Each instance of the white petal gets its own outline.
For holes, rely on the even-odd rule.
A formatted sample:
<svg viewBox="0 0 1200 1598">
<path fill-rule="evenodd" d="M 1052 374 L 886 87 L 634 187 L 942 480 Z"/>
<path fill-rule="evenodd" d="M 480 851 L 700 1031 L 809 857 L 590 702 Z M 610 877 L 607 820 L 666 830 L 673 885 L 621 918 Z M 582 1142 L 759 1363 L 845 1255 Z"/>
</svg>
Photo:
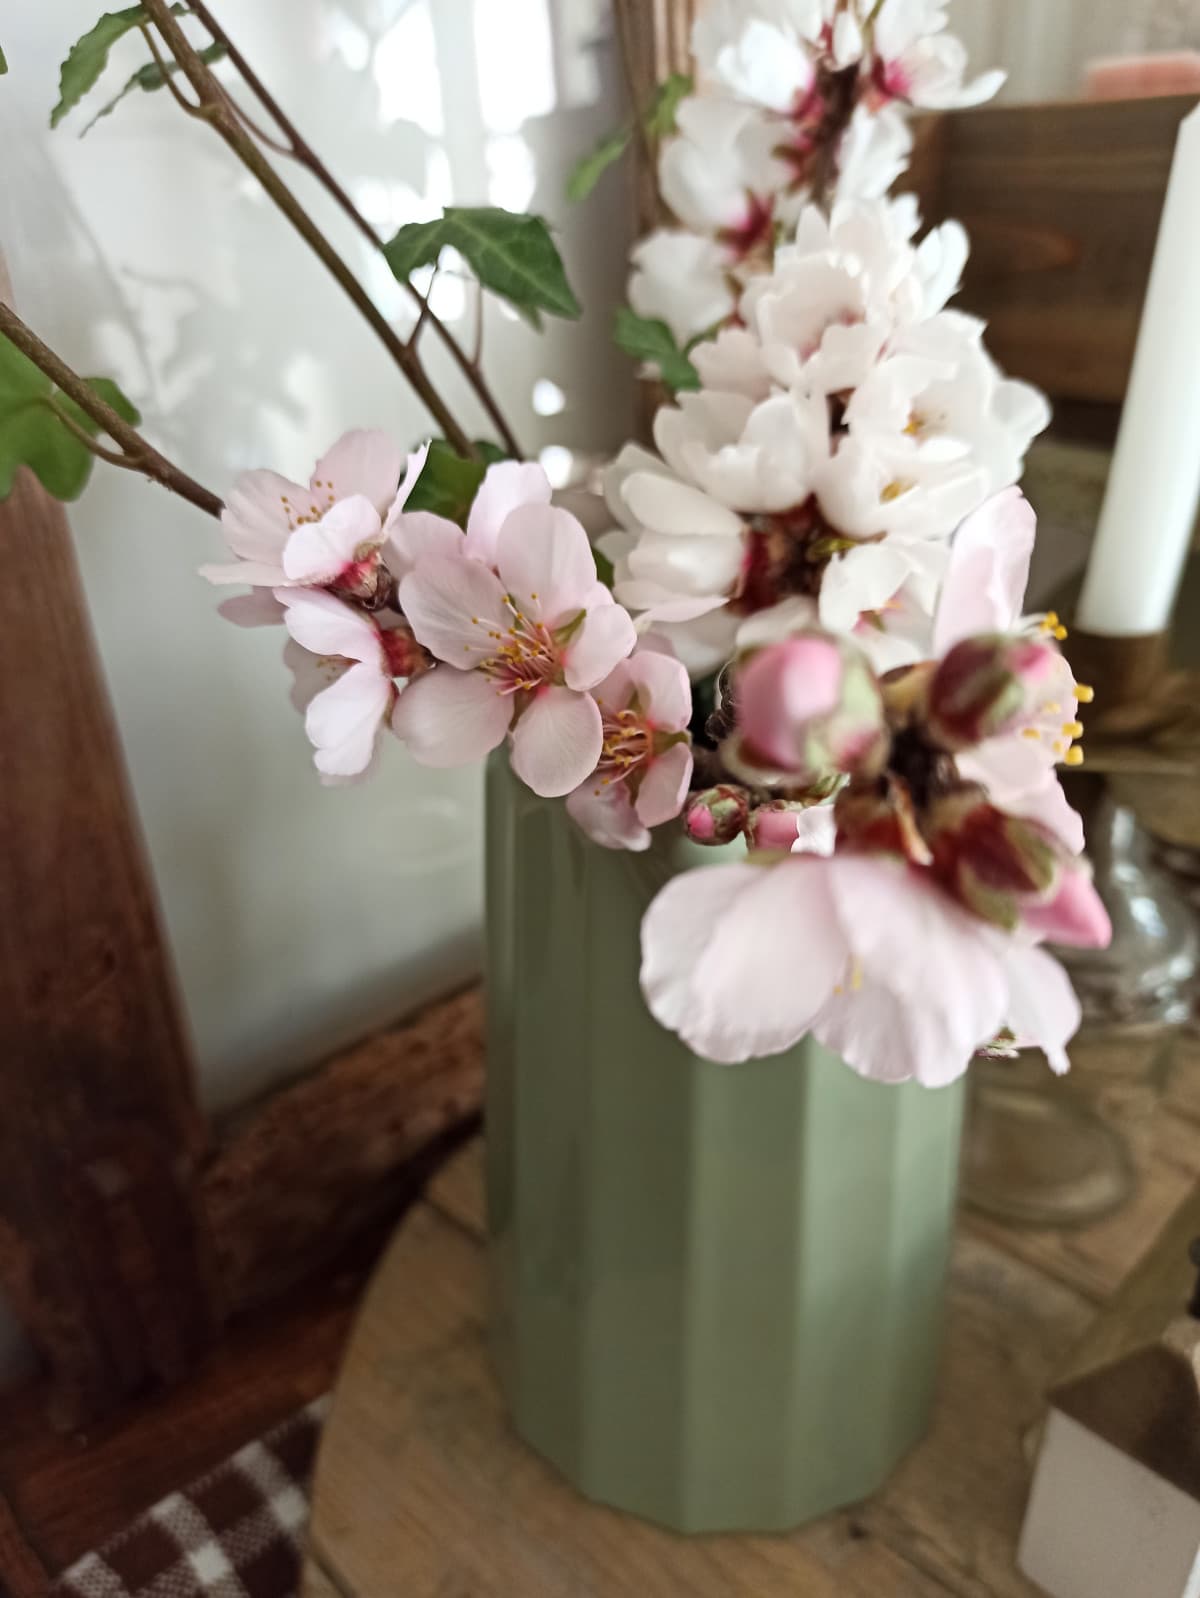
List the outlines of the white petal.
<svg viewBox="0 0 1200 1598">
<path fill-rule="evenodd" d="M 676 480 L 647 472 L 638 472 L 629 477 L 624 484 L 624 497 L 631 511 L 643 526 L 665 534 L 739 536 L 742 529 L 742 520 L 736 514 L 707 495 Z"/>
<path fill-rule="evenodd" d="M 306 714 L 306 731 L 317 752 L 313 760 L 317 769 L 330 776 L 348 777 L 364 772 L 371 761 L 380 729 L 389 709 L 394 689 L 377 664 L 362 663 L 353 667 L 311 701 Z"/>
<path fill-rule="evenodd" d="M 376 662 L 380 655 L 378 629 L 373 621 L 332 595 L 316 589 L 278 589 L 275 596 L 285 608 L 285 624 L 291 637 L 315 655 L 340 657 L 363 662 Z"/>
<path fill-rule="evenodd" d="M 833 559 L 826 568 L 822 581 L 819 602 L 820 623 L 832 632 L 850 632 L 863 612 L 882 610 L 900 589 L 910 569 L 902 553 L 886 541 L 880 544 L 862 545 Z"/>
<path fill-rule="evenodd" d="M 440 659 L 465 670 L 493 657 L 513 620 L 497 576 L 480 563 L 466 558 L 429 555 L 399 583 L 399 605 L 419 641 Z"/>
<path fill-rule="evenodd" d="M 737 307 L 730 287 L 724 252 L 713 238 L 677 231 L 658 231 L 636 246 L 631 255 L 634 269 L 629 288 L 630 305 L 640 317 L 666 322 L 681 348 L 694 337 L 725 321 Z"/>
<path fill-rule="evenodd" d="M 457 767 L 477 762 L 502 742 L 510 724 L 513 711 L 512 699 L 497 692 L 495 685 L 480 673 L 456 671 L 440 666 L 408 684 L 401 693 L 392 716 L 392 730 L 404 741 L 419 764 L 439 768 Z"/>
<path fill-rule="evenodd" d="M 516 462 L 502 462 L 489 467 L 470 510 L 466 532 L 468 553 L 488 565 L 495 565 L 498 535 L 508 515 L 521 505 L 550 504 L 552 489 L 541 465 Z"/>
<path fill-rule="evenodd" d="M 648 848 L 651 841 L 650 831 L 640 822 L 632 804 L 627 786 L 623 783 L 613 783 L 603 786 L 599 778 L 591 777 L 566 798 L 566 808 L 571 817 L 592 841 L 606 848 L 639 852 Z"/>
<path fill-rule="evenodd" d="M 572 514 L 549 505 L 528 504 L 509 513 L 497 538 L 497 566 L 503 587 L 523 613 L 534 620 L 556 624 L 588 607 L 596 586 L 596 568 L 591 546 L 583 527 Z"/>
<path fill-rule="evenodd" d="M 381 518 L 389 512 L 396 497 L 401 472 L 406 463 L 404 454 L 390 436 L 380 430 L 360 430 L 349 431 L 319 460 L 313 474 L 311 486 L 318 503 L 324 505 L 329 499 L 338 500 L 362 494 L 369 500 Z"/>
<path fill-rule="evenodd" d="M 581 625 L 567 647 L 563 661 L 566 684 L 573 689 L 590 689 L 606 679 L 617 664 L 631 654 L 637 642 L 637 634 L 632 619 L 621 606 L 611 603 L 589 609 Z"/>
<path fill-rule="evenodd" d="M 548 687 L 537 692 L 517 720 L 511 735 L 513 769 L 517 776 L 541 797 L 562 797 L 581 785 L 594 770 L 600 757 L 603 736 L 600 710 L 590 695 L 563 687 Z"/>
<path fill-rule="evenodd" d="M 691 750 L 687 744 L 681 743 L 672 746 L 652 760 L 642 780 L 635 803 L 637 817 L 648 828 L 660 826 L 680 815 L 691 783 L 694 762 Z"/>
<path fill-rule="evenodd" d="M 465 552 L 464 534 L 456 524 L 433 513 L 416 511 L 403 513 L 390 522 L 390 537 L 385 550 L 385 558 L 389 569 L 398 580 L 406 576 L 420 560 L 429 555 L 458 558 Z"/>
<path fill-rule="evenodd" d="M 1006 1018 L 1019 1046 L 1032 1046 L 1042 1049 L 1054 1070 L 1060 1074 L 1070 1068 L 1065 1046 L 1078 1030 L 1081 1018 L 1080 1004 L 1062 966 L 1041 949 L 1022 945 L 1014 941 L 1007 952 L 1005 968 L 1009 986 L 1009 1000 Z"/>
<path fill-rule="evenodd" d="M 741 537 L 719 537 L 710 535 L 652 534 L 644 536 L 627 558 L 628 579 L 658 585 L 665 593 L 682 598 L 715 594 L 726 595 L 733 590 L 741 574 L 744 551 Z"/>
<path fill-rule="evenodd" d="M 282 562 L 285 575 L 290 581 L 317 583 L 331 581 L 356 557 L 356 553 L 362 546 L 377 546 L 382 540 L 382 526 L 379 514 L 367 497 L 356 494 L 338 501 L 319 521 L 302 525 L 291 534 L 284 548 Z"/>
<path fill-rule="evenodd" d="M 829 899 L 829 863 L 811 856 L 791 856 L 775 865 L 751 867 L 755 876 L 726 913 L 716 919 L 708 945 L 695 967 L 693 1010 L 682 1031 L 685 1041 L 709 1058 L 728 1063 L 775 1054 L 795 1044 L 807 1031 L 845 971 L 848 952 Z"/>
<path fill-rule="evenodd" d="M 221 514 L 221 525 L 230 548 L 245 559 L 278 563 L 289 532 L 290 514 L 306 513 L 310 498 L 309 490 L 271 471 L 257 470 L 240 474 L 235 480 Z"/>
<path fill-rule="evenodd" d="M 673 877 L 654 899 L 642 921 L 640 985 L 652 1014 L 663 1027 L 680 1034 L 694 1016 L 694 985 L 697 966 L 722 918 L 729 913 L 731 905 L 757 881 L 757 868 L 744 861 L 695 869 Z"/>
<path fill-rule="evenodd" d="M 1021 614 L 1036 531 L 1036 518 L 1030 504 L 1015 486 L 995 495 L 964 521 L 953 538 L 950 560 L 937 613 L 934 646 L 938 657 L 946 653 L 954 644 L 973 634 L 1011 630 Z"/>
</svg>

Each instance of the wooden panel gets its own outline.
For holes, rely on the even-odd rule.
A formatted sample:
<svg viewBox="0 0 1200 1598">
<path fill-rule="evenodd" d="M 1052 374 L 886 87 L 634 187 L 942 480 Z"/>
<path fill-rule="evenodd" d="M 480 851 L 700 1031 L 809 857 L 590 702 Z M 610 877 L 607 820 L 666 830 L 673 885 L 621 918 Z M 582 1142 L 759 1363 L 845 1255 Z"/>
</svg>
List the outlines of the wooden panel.
<svg viewBox="0 0 1200 1598">
<path fill-rule="evenodd" d="M 1108 103 L 986 108 L 948 115 L 921 165 L 919 186 L 928 218 L 956 217 L 969 229 L 972 251 L 959 304 L 989 320 L 988 346 L 1003 368 L 1041 386 L 1053 398 L 1120 403 L 1125 391 L 1178 124 L 1196 102 L 1186 97 Z"/>
<path fill-rule="evenodd" d="M 209 1339 L 213 1320 L 193 1178 L 206 1132 L 192 1092 L 189 1058 L 152 891 L 63 511 L 24 470 L 0 514 L 0 845 L 0 1281 L 58 1377 L 58 1419 L 78 1424 L 154 1380 L 175 1378 L 189 1367 Z"/>
<path fill-rule="evenodd" d="M 485 1262 L 481 1244 L 480 1149 L 476 1145 L 445 1168 L 399 1234 L 372 1284 L 347 1355 L 318 1465 L 312 1528 L 313 1558 L 337 1592 L 360 1598 L 437 1598 L 460 1591 L 476 1598 L 629 1598 L 754 1598 L 784 1590 L 824 1598 L 888 1594 L 890 1598 L 1033 1598 L 1034 1590 L 1015 1570 L 1013 1555 L 1029 1477 L 1024 1441 L 1050 1376 L 1089 1320 L 1089 1305 L 1072 1290 L 990 1244 L 965 1234 L 955 1252 L 945 1379 L 933 1433 L 871 1504 L 822 1521 L 791 1538 L 734 1537 L 678 1539 L 638 1521 L 587 1505 L 511 1434 L 488 1365 L 485 1344 Z"/>
</svg>

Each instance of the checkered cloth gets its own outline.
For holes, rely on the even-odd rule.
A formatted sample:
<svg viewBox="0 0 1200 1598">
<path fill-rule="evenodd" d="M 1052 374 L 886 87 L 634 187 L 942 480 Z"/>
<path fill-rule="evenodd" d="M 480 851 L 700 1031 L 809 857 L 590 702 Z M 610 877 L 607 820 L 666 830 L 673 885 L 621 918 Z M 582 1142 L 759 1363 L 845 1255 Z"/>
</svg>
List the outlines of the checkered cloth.
<svg viewBox="0 0 1200 1598">
<path fill-rule="evenodd" d="M 307 1484 L 328 1401 L 322 1398 L 270 1433 L 242 1449 L 220 1467 L 183 1490 L 164 1499 L 99 1551 L 86 1556 L 64 1573 L 51 1589 L 52 1598 L 295 1598 L 299 1585 L 302 1534 L 308 1518 Z"/>
</svg>

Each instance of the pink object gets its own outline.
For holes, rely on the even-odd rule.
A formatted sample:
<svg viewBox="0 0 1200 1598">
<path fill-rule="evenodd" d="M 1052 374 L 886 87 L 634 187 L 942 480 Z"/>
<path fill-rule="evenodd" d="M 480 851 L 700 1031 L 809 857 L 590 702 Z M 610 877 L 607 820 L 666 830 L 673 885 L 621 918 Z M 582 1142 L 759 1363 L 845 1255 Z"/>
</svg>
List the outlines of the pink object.
<svg viewBox="0 0 1200 1598">
<path fill-rule="evenodd" d="M 1087 64 L 1084 74 L 1083 92 L 1086 99 L 1105 101 L 1200 93 L 1200 51 L 1178 51 L 1139 56 L 1099 58 Z"/>
</svg>

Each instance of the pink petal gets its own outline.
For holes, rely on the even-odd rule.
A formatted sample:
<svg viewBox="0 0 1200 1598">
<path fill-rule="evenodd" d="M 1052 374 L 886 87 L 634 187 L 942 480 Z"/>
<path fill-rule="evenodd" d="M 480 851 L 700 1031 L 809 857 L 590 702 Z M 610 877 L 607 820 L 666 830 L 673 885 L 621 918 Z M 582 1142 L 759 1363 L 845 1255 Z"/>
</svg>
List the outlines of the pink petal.
<svg viewBox="0 0 1200 1598">
<path fill-rule="evenodd" d="M 399 603 L 418 640 L 440 659 L 460 668 L 470 668 L 494 656 L 513 619 L 504 602 L 503 590 L 496 576 L 477 561 L 429 554 L 399 585 Z"/>
<path fill-rule="evenodd" d="M 632 620 L 624 609 L 613 602 L 589 610 L 579 628 L 570 641 L 563 658 L 565 680 L 569 688 L 582 690 L 590 688 L 605 680 L 618 664 L 629 656 L 637 644 L 637 634 Z"/>
<path fill-rule="evenodd" d="M 965 520 L 954 537 L 949 564 L 935 622 L 934 653 L 940 656 L 960 640 L 975 634 L 1011 630 L 1021 615 L 1036 527 L 1035 514 L 1019 488 L 1010 488 L 996 495 Z"/>
<path fill-rule="evenodd" d="M 651 761 L 638 791 L 635 806 L 637 817 L 648 828 L 659 826 L 679 815 L 683 807 L 691 782 L 694 764 L 691 748 L 683 743 L 672 746 Z"/>
<path fill-rule="evenodd" d="M 1062 967 L 1043 950 L 1013 942 L 1007 954 L 1005 966 L 1009 987 L 1009 1000 L 1006 1019 L 1019 1047 L 1038 1047 L 1045 1053 L 1052 1068 L 1060 1075 L 1070 1068 L 1065 1046 L 1078 1029 L 1081 1019 L 1079 1002 Z"/>
<path fill-rule="evenodd" d="M 285 608 L 285 624 L 290 636 L 298 643 L 318 656 L 336 656 L 374 664 L 380 657 L 378 629 L 372 621 L 337 598 L 321 590 L 284 588 L 276 591 L 276 597 Z"/>
<path fill-rule="evenodd" d="M 215 586 L 234 585 L 249 585 L 265 588 L 273 588 L 286 585 L 287 580 L 281 565 L 247 560 L 224 564 L 207 564 L 199 567 L 199 574 Z"/>
<path fill-rule="evenodd" d="M 256 589 L 246 594 L 234 596 L 224 601 L 217 607 L 219 614 L 236 625 L 248 628 L 277 625 L 284 621 L 284 608 L 271 592 L 264 589 Z"/>
<path fill-rule="evenodd" d="M 782 770 L 794 770 L 804 764 L 804 748 L 811 722 L 830 713 L 838 704 L 842 694 L 843 658 L 835 639 L 825 636 L 806 636 L 769 646 L 753 656 L 737 673 L 738 726 L 754 755 Z"/>
<path fill-rule="evenodd" d="M 709 1059 L 730 1063 L 776 1054 L 792 1046 L 806 1033 L 845 971 L 849 948 L 838 931 L 829 896 L 830 863 L 811 857 L 791 856 L 775 865 L 749 867 L 754 876 L 725 914 L 716 919 L 707 947 L 695 966 L 692 1012 L 681 1031 L 689 1045 Z"/>
<path fill-rule="evenodd" d="M 482 674 L 439 667 L 410 683 L 401 692 L 392 717 L 392 730 L 407 744 L 414 758 L 422 765 L 440 768 L 463 766 L 482 759 L 502 742 L 512 719 L 513 700 L 497 692 L 495 686 Z"/>
<path fill-rule="evenodd" d="M 271 471 L 258 470 L 237 475 L 221 514 L 222 528 L 230 548 L 246 560 L 278 562 L 290 529 L 289 506 L 294 513 L 308 506 L 311 497 L 308 489 Z"/>
<path fill-rule="evenodd" d="M 417 511 L 400 515 L 389 522 L 389 537 L 385 552 L 385 559 L 389 569 L 397 579 L 405 577 L 418 562 L 430 555 L 459 559 L 465 551 L 464 533 L 454 523 L 433 513 Z"/>
<path fill-rule="evenodd" d="M 363 663 L 354 666 L 310 702 L 306 716 L 306 731 L 317 752 L 313 760 L 319 771 L 330 776 L 353 776 L 365 771 L 373 756 L 377 737 L 389 708 L 393 692 L 392 684 L 376 665 Z"/>
<path fill-rule="evenodd" d="M 626 662 L 625 667 L 631 687 L 637 689 L 643 713 L 656 729 L 666 731 L 682 731 L 689 725 L 692 713 L 692 696 L 690 683 L 686 669 L 674 655 L 648 648 L 648 640 L 643 639 L 640 648 Z"/>
<path fill-rule="evenodd" d="M 1050 903 L 1028 907 L 1022 915 L 1023 925 L 1043 940 L 1068 946 L 1087 948 L 1106 948 L 1112 940 L 1112 927 L 1108 913 L 1093 884 L 1089 868 L 1081 864 L 1064 869 L 1056 895 Z"/>
<path fill-rule="evenodd" d="M 348 432 L 318 461 L 310 484 L 319 505 L 357 495 L 365 495 L 381 518 L 388 512 L 395 498 L 405 458 L 399 447 L 389 435 L 381 431 L 360 429 Z"/>
<path fill-rule="evenodd" d="M 541 797 L 562 797 L 581 785 L 594 770 L 599 760 L 603 739 L 601 713 L 592 696 L 564 687 L 550 687 L 539 690 L 517 720 L 511 734 L 513 770 L 522 781 Z"/>
<path fill-rule="evenodd" d="M 554 624 L 588 606 L 596 585 L 596 569 L 591 547 L 582 525 L 569 513 L 545 504 L 520 506 L 507 516 L 496 542 L 496 565 L 505 590 L 528 617 Z"/>
<path fill-rule="evenodd" d="M 626 783 L 612 783 L 604 787 L 594 775 L 567 797 L 566 808 L 573 820 L 592 841 L 605 848 L 640 852 L 648 848 L 651 841 L 650 833 L 637 817 Z"/>
<path fill-rule="evenodd" d="M 377 545 L 383 537 L 379 514 L 365 496 L 356 494 L 338 501 L 319 521 L 302 525 L 291 534 L 283 551 L 282 563 L 285 574 L 291 581 L 316 583 L 330 581 L 355 559 L 358 550 L 365 545 Z"/>
<path fill-rule="evenodd" d="M 514 462 L 501 462 L 488 469 L 469 513 L 466 532 L 469 555 L 491 566 L 496 565 L 498 535 L 507 517 L 521 505 L 550 504 L 552 489 L 545 472 L 539 465 Z"/>
<path fill-rule="evenodd" d="M 691 870 L 672 878 L 653 900 L 642 921 L 640 984 L 650 1011 L 664 1028 L 682 1034 L 694 1019 L 695 971 L 719 924 L 742 894 L 758 881 L 756 868 L 743 861 Z"/>
</svg>

